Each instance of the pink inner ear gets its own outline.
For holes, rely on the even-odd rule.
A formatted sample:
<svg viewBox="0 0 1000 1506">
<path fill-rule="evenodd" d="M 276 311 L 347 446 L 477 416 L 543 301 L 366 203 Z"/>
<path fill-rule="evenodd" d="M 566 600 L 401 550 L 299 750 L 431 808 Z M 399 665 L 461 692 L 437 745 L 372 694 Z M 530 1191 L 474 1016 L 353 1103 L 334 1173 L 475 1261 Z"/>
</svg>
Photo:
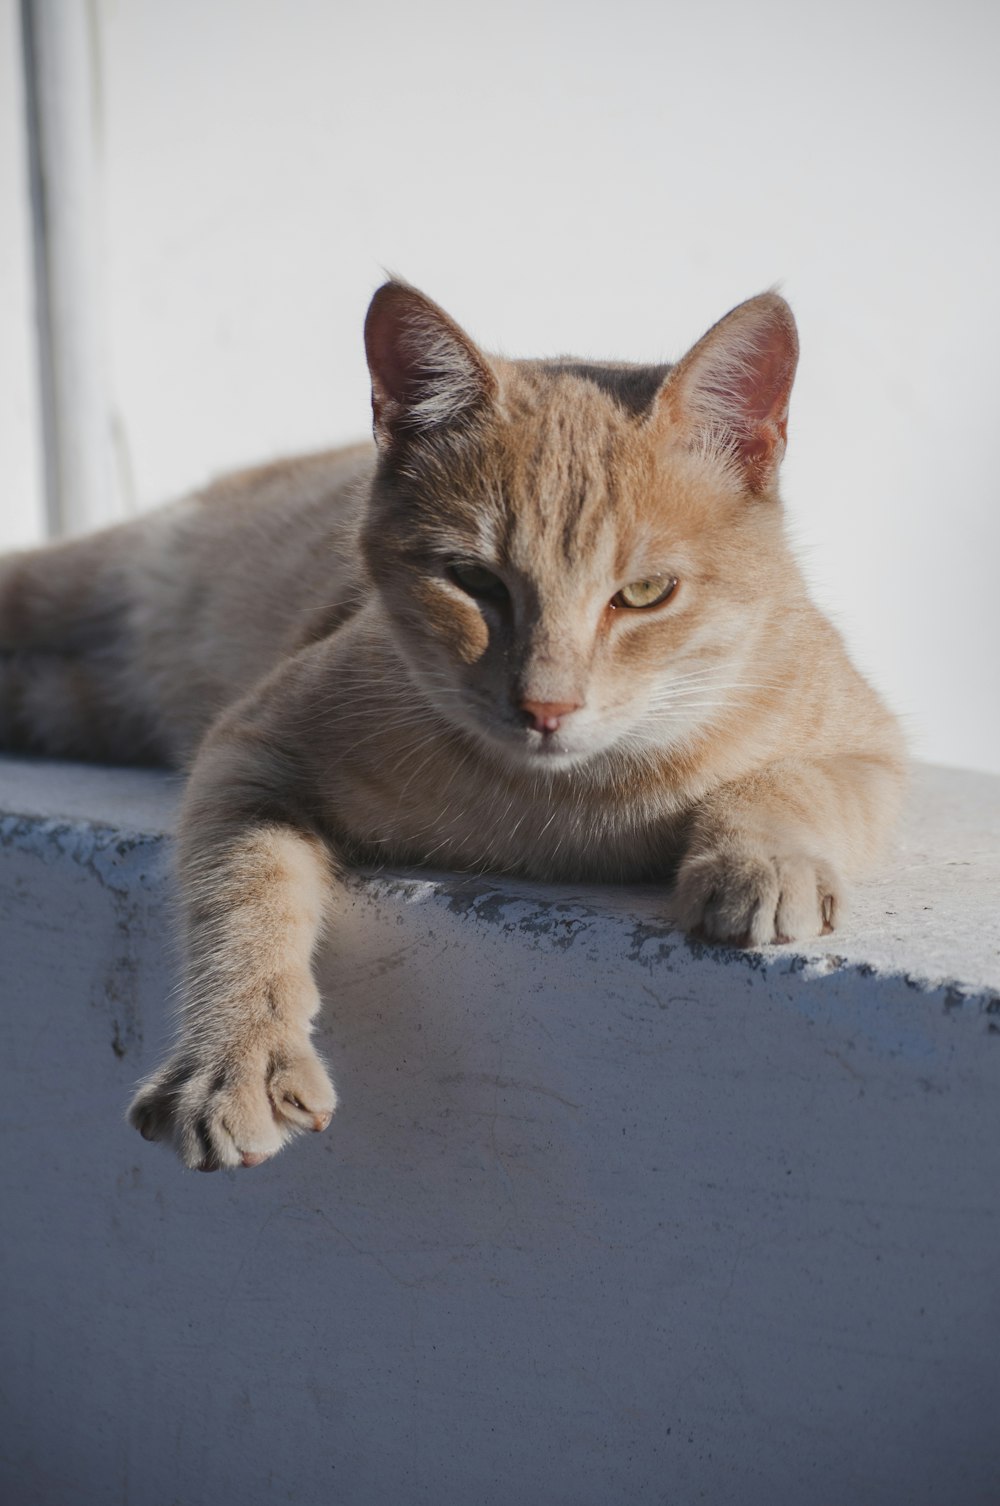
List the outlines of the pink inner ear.
<svg viewBox="0 0 1000 1506">
<path fill-rule="evenodd" d="M 495 392 L 496 381 L 485 359 L 459 327 L 445 313 L 416 290 L 394 281 L 383 286 L 375 293 L 365 322 L 365 341 L 370 372 L 376 436 L 381 442 L 404 437 L 405 433 L 447 425 L 462 417 Z"/>
<path fill-rule="evenodd" d="M 388 283 L 375 294 L 368 312 L 365 325 L 365 340 L 368 363 L 373 380 L 381 390 L 379 396 L 402 406 L 413 397 L 418 384 L 421 366 L 419 347 L 413 338 L 412 323 L 414 313 L 419 311 L 409 290 Z"/>
<path fill-rule="evenodd" d="M 748 366 L 738 372 L 733 397 L 746 425 L 735 430 L 736 451 L 744 468 L 751 491 L 758 492 L 766 487 L 787 443 L 787 419 L 790 394 L 795 372 L 795 350 L 789 348 L 788 332 L 775 322 L 757 332 L 754 354 L 749 357 Z"/>
<path fill-rule="evenodd" d="M 771 322 L 755 333 L 753 354 L 748 357 L 748 367 L 740 371 L 737 378 L 737 401 L 751 424 L 772 423 L 786 425 L 788 404 L 796 366 L 797 349 L 789 340 L 789 330 L 777 322 Z"/>
<path fill-rule="evenodd" d="M 796 367 L 797 347 L 793 326 L 783 320 L 771 317 L 741 328 L 738 322 L 732 330 L 720 329 L 717 341 L 712 341 L 700 360 L 696 359 L 692 376 L 696 407 L 708 410 L 726 418 L 736 427 L 755 428 L 760 425 L 784 423 Z"/>
<path fill-rule="evenodd" d="M 766 294 L 739 307 L 717 324 L 694 348 L 678 370 L 681 406 L 689 424 L 726 433 L 752 492 L 764 491 L 772 480 L 786 443 L 788 406 L 797 363 L 798 343 L 792 312 L 778 295 Z"/>
</svg>

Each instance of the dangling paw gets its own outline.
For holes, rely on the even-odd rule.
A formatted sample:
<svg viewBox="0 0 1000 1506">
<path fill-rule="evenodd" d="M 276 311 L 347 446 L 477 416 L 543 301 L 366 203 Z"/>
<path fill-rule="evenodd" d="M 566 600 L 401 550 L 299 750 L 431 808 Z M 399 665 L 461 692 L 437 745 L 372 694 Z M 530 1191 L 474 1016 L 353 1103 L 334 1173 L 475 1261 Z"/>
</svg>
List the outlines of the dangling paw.
<svg viewBox="0 0 1000 1506">
<path fill-rule="evenodd" d="M 338 1100 L 325 1068 L 307 1037 L 282 1038 L 276 1037 L 263 1043 L 257 1037 L 252 1047 L 235 1047 L 209 1052 L 184 1047 L 137 1091 L 127 1117 L 146 1139 L 170 1141 L 186 1166 L 207 1171 L 223 1167 L 256 1166 L 273 1155 L 298 1132 L 325 1130 L 331 1119 Z"/>
</svg>

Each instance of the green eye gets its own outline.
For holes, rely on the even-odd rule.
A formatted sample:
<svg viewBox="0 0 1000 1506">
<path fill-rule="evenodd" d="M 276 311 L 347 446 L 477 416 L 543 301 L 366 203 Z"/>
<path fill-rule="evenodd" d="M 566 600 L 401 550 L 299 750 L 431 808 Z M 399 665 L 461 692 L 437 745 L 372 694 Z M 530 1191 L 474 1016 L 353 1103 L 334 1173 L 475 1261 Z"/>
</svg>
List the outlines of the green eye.
<svg viewBox="0 0 1000 1506">
<path fill-rule="evenodd" d="M 473 598 L 497 601 L 507 600 L 509 594 L 505 585 L 497 575 L 485 567 L 473 563 L 453 562 L 447 568 L 448 577 L 464 591 Z"/>
<path fill-rule="evenodd" d="M 678 582 L 676 578 L 664 576 L 654 576 L 631 583 L 618 592 L 611 602 L 611 606 L 635 609 L 649 608 L 666 602 L 675 592 Z"/>
</svg>

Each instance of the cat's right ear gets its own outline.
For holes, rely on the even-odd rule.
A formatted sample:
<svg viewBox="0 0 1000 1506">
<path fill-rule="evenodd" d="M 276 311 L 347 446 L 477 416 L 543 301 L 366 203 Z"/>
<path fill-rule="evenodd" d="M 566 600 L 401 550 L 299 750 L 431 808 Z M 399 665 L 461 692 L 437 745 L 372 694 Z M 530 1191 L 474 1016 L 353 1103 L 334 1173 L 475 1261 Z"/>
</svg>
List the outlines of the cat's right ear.
<svg viewBox="0 0 1000 1506">
<path fill-rule="evenodd" d="M 475 414 L 497 394 L 497 380 L 483 354 L 448 315 L 416 289 L 394 279 L 376 290 L 365 321 L 365 342 L 372 387 L 374 434 L 380 449 L 405 441 L 410 435 L 447 428 Z"/>
<path fill-rule="evenodd" d="M 798 358 L 798 341 L 794 317 L 786 301 L 773 291 L 745 301 L 712 327 L 671 371 L 662 388 L 652 420 L 666 441 L 718 454 L 752 494 L 767 494 L 773 489 L 786 444 L 789 401 Z"/>
</svg>

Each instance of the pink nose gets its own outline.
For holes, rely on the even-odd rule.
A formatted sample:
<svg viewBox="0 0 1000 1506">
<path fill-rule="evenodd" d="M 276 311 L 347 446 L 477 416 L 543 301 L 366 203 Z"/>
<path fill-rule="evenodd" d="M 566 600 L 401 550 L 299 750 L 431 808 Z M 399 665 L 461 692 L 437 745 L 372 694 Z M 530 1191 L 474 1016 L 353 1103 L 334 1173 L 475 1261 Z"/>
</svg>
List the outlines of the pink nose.
<svg viewBox="0 0 1000 1506">
<path fill-rule="evenodd" d="M 558 731 L 563 718 L 580 708 L 581 703 L 553 703 L 522 700 L 519 707 L 525 715 L 528 725 L 545 735 Z"/>
</svg>

